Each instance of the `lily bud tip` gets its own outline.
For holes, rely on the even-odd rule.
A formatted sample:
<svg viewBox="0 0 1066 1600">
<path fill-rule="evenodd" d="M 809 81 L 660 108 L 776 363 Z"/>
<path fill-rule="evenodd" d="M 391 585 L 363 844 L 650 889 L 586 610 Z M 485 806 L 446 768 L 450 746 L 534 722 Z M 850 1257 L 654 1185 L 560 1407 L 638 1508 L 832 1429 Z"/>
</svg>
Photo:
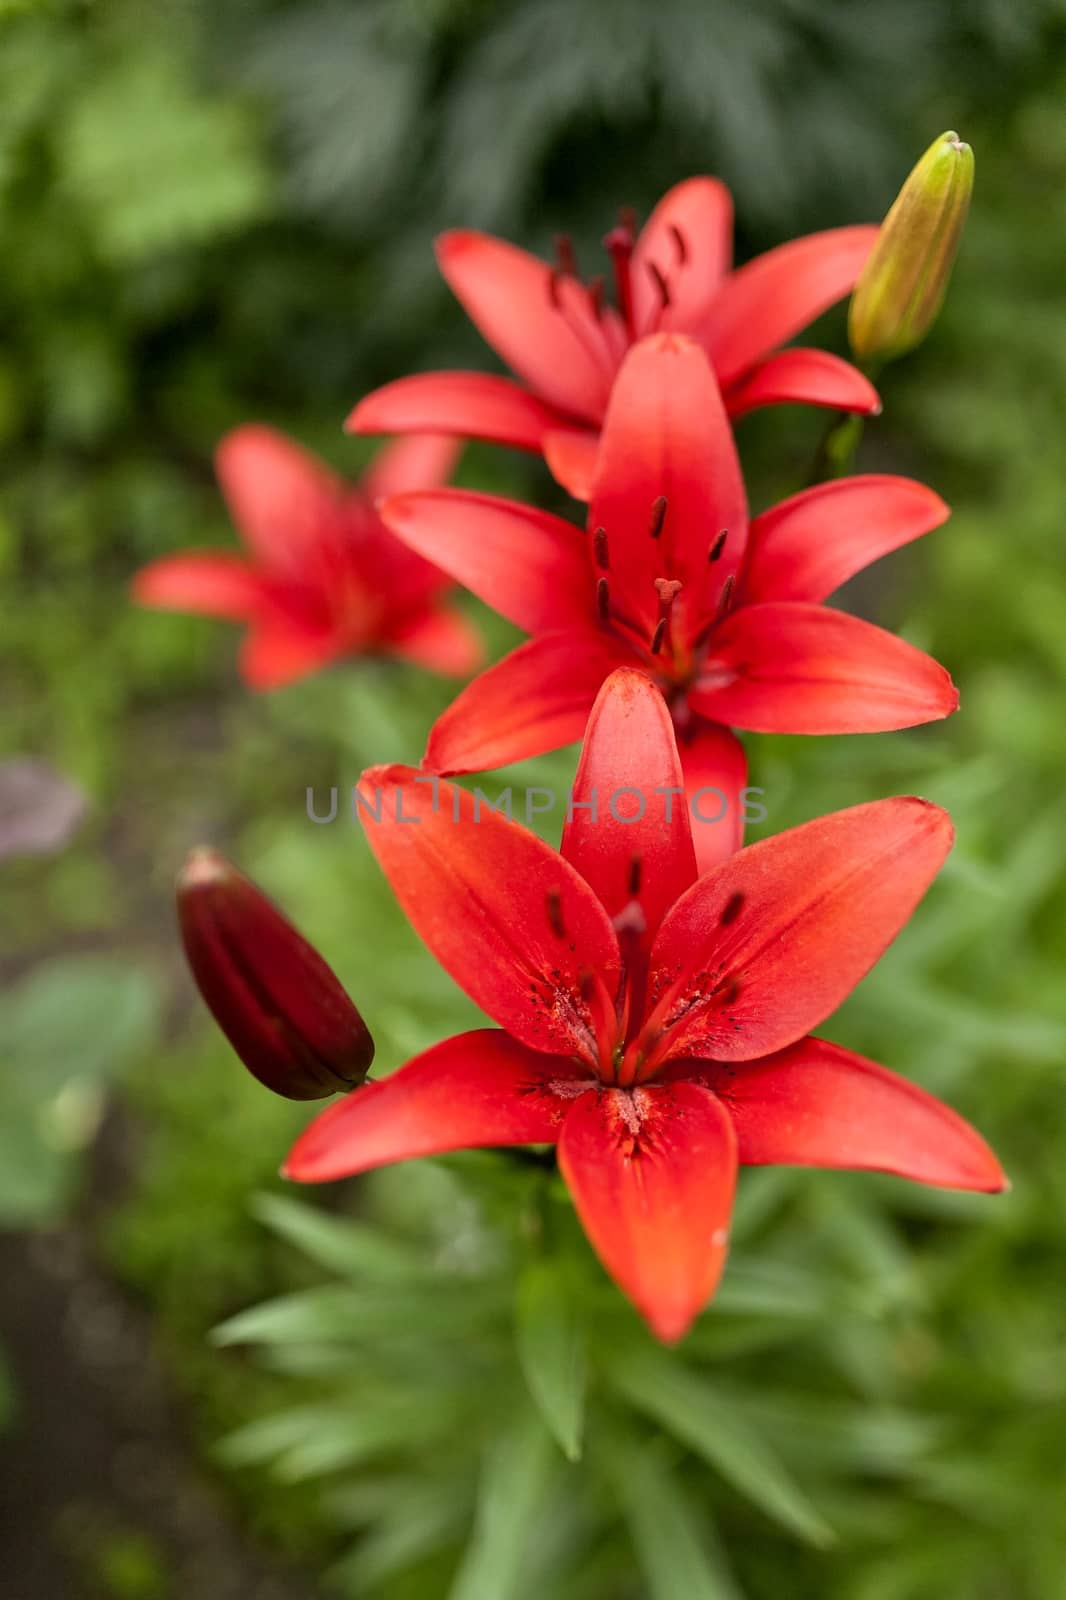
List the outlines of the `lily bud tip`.
<svg viewBox="0 0 1066 1600">
<path fill-rule="evenodd" d="M 855 288 L 849 313 L 849 336 L 854 354 L 862 362 L 873 366 L 906 354 L 924 340 L 939 313 L 961 239 L 973 189 L 974 171 L 973 150 L 953 129 L 934 140 L 909 175 L 887 215 Z"/>
<path fill-rule="evenodd" d="M 218 851 L 208 846 L 198 846 L 190 850 L 178 875 L 178 890 L 193 888 L 221 882 L 231 870 L 225 860 Z"/>
</svg>

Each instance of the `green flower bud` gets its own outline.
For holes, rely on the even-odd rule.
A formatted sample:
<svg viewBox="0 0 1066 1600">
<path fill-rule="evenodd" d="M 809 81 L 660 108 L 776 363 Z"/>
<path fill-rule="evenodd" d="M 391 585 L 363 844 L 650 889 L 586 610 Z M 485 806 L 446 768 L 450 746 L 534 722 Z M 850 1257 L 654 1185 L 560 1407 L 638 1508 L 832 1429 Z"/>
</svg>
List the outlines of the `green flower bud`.
<svg viewBox="0 0 1066 1600">
<path fill-rule="evenodd" d="M 849 337 L 853 353 L 865 366 L 898 358 L 922 343 L 939 313 L 969 208 L 974 176 L 973 151 L 951 130 L 935 140 L 911 172 L 888 213 L 854 291 L 849 312 Z"/>
</svg>

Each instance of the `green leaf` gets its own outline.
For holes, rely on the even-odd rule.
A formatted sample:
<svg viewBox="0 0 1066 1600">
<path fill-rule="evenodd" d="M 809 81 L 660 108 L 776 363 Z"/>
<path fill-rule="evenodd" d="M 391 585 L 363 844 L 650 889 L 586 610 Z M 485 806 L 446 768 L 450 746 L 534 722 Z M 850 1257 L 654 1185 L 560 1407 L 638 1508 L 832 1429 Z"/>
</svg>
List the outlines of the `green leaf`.
<svg viewBox="0 0 1066 1600">
<path fill-rule="evenodd" d="M 810 1543 L 824 1547 L 835 1541 L 833 1531 L 735 1404 L 717 1389 L 665 1356 L 648 1352 L 619 1358 L 608 1365 L 612 1381 L 629 1402 L 691 1448 L 777 1522 Z"/>
<path fill-rule="evenodd" d="M 201 95 L 175 49 L 126 53 L 88 76 L 57 130 L 65 186 L 73 202 L 83 209 L 100 251 L 114 262 L 128 265 L 161 251 L 191 246 L 228 231 L 247 226 L 270 209 L 271 180 L 262 155 L 256 120 L 240 102 Z"/>
<path fill-rule="evenodd" d="M 427 1449 L 434 1440 L 449 1437 L 456 1424 L 455 1403 L 448 1397 L 365 1390 L 355 1395 L 336 1398 L 332 1402 L 300 1407 L 255 1420 L 228 1436 L 218 1447 L 219 1458 L 231 1467 L 271 1463 L 275 1476 L 283 1482 L 298 1482 L 358 1464 L 379 1455 L 388 1455 L 403 1449 Z"/>
<path fill-rule="evenodd" d="M 717 1545 L 709 1518 L 698 1519 L 679 1479 L 657 1457 L 655 1452 L 613 1435 L 607 1469 L 621 1503 L 648 1587 L 649 1600 L 744 1600 Z"/>
<path fill-rule="evenodd" d="M 372 1291 L 334 1285 L 293 1293 L 236 1314 L 213 1331 L 212 1340 L 220 1346 L 239 1344 L 321 1344 L 371 1339 L 424 1343 L 429 1329 L 434 1340 L 468 1340 L 470 1329 L 493 1317 L 498 1308 L 500 1291 L 493 1285 L 458 1283 L 453 1294 L 408 1288 L 380 1287 Z"/>
<path fill-rule="evenodd" d="M 405 1242 L 371 1226 L 348 1219 L 337 1218 L 305 1204 L 272 1194 L 263 1194 L 252 1199 L 251 1210 L 257 1218 L 319 1265 L 347 1277 L 361 1278 L 365 1276 L 392 1281 L 426 1277 L 431 1272 L 422 1256 Z"/>
<path fill-rule="evenodd" d="M 580 1459 L 586 1382 L 586 1358 L 583 1334 L 561 1265 L 550 1261 L 539 1261 L 526 1268 L 519 1282 L 516 1306 L 516 1337 L 520 1364 L 528 1386 L 548 1428 L 570 1461 Z"/>
<path fill-rule="evenodd" d="M 160 987 L 153 974 L 135 963 L 111 957 L 72 957 L 48 962 L 4 998 L 0 1010 L 0 1063 L 18 1075 L 28 1092 L 52 1093 L 73 1078 L 110 1076 L 150 1044 L 159 1026 L 161 1005 Z"/>
<path fill-rule="evenodd" d="M 70 1203 L 77 1186 L 80 1156 L 95 1134 L 104 1105 L 104 1084 L 152 1046 L 160 1031 L 161 1003 L 160 988 L 152 972 L 112 957 L 76 957 L 47 962 L 0 999 L 0 1095 L 4 1111 L 0 1124 L 0 1217 L 7 1223 L 26 1226 L 58 1220 Z"/>
<path fill-rule="evenodd" d="M 735 1315 L 774 1317 L 794 1323 L 810 1323 L 826 1310 L 819 1287 L 812 1283 L 809 1273 L 784 1263 L 751 1257 L 731 1263 L 729 1275 L 716 1296 L 715 1305 L 716 1316 Z"/>
<path fill-rule="evenodd" d="M 0 1218 L 5 1226 L 28 1227 L 58 1221 L 69 1206 L 75 1189 L 78 1169 L 69 1151 L 54 1148 L 42 1141 L 37 1108 L 29 1108 L 6 1096 L 0 1122 Z"/>
<path fill-rule="evenodd" d="M 536 1516 L 544 1502 L 552 1465 L 552 1442 L 537 1412 L 522 1413 L 507 1431 L 499 1435 L 484 1455 L 473 1533 L 447 1600 L 510 1600 L 518 1593 L 528 1552 L 534 1539 Z"/>
<path fill-rule="evenodd" d="M 346 1587 L 356 1594 L 373 1594 L 389 1578 L 455 1543 L 468 1512 L 466 1483 L 448 1478 L 397 1483 L 384 1510 L 361 1536 L 349 1558 L 341 1563 L 336 1575 L 347 1580 Z"/>
<path fill-rule="evenodd" d="M 783 1392 L 769 1392 L 761 1387 L 745 1399 L 745 1411 L 759 1429 L 788 1451 L 793 1463 L 807 1471 L 836 1473 L 852 1479 L 859 1472 L 884 1476 L 913 1473 L 947 1432 L 943 1418 L 928 1408 L 913 1411 L 864 1399 L 859 1403 L 830 1396 L 809 1397 Z"/>
<path fill-rule="evenodd" d="M 218 1445 L 217 1450 L 220 1459 L 233 1466 L 248 1466 L 272 1460 L 287 1450 L 313 1437 L 331 1414 L 324 1406 L 304 1406 L 257 1418 L 229 1435 Z"/>
</svg>

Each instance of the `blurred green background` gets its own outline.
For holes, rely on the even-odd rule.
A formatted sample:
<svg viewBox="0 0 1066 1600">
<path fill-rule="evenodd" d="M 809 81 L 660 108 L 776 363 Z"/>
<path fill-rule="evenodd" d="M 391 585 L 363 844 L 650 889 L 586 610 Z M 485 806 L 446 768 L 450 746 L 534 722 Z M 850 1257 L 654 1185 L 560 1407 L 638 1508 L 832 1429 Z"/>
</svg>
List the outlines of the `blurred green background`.
<svg viewBox="0 0 1066 1600">
<path fill-rule="evenodd" d="M 1066 430 L 1066 12 L 1060 0 L 932 0 L 888 6 L 844 0 L 322 0 L 0 1 L 0 750 L 45 758 L 88 792 L 90 817 L 61 856 L 0 865 L 0 1560 L 15 1600 L 318 1600 L 526 1600 L 1058 1600 L 1066 1595 L 1066 1371 L 1062 1274 L 1066 1244 L 1065 593 L 1062 443 Z M 963 690 L 960 716 L 919 733 L 828 741 L 750 739 L 753 781 L 766 789 L 770 829 L 883 793 L 919 791 L 951 807 L 960 832 L 956 855 L 904 937 L 827 1031 L 943 1094 L 986 1132 L 1015 1182 L 1005 1199 L 946 1196 L 871 1177 L 748 1171 L 723 1294 L 679 1353 L 664 1362 L 597 1268 L 551 1178 L 478 1155 L 422 1164 L 294 1200 L 274 1173 L 306 1110 L 269 1098 L 243 1072 L 193 996 L 176 951 L 169 884 L 191 843 L 217 843 L 275 894 L 333 964 L 366 1011 L 384 1070 L 464 1022 L 471 1010 L 416 943 L 351 825 L 314 828 L 303 813 L 306 785 L 350 784 L 368 760 L 415 757 L 449 687 L 417 672 L 356 663 L 266 699 L 242 690 L 224 625 L 133 611 L 127 580 L 151 555 L 231 538 L 211 475 L 211 448 L 224 429 L 252 417 L 277 423 L 354 473 L 368 453 L 339 423 L 367 387 L 420 366 L 493 363 L 434 273 L 430 238 L 442 225 L 483 225 L 542 250 L 565 228 L 589 258 L 620 201 L 642 210 L 689 172 L 716 171 L 735 189 L 741 256 L 809 228 L 880 217 L 919 151 L 951 125 L 977 150 L 976 201 L 946 311 L 924 350 L 883 375 L 884 416 L 866 432 L 858 468 L 912 472 L 953 503 L 948 526 L 864 576 L 853 602 L 946 661 Z M 800 485 L 825 419 L 781 411 L 744 423 L 740 441 L 759 507 Z M 541 467 L 502 451 L 469 449 L 463 481 L 558 502 Z M 572 755 L 513 774 L 567 783 Z M 842 311 L 818 331 L 842 349 Z"/>
</svg>

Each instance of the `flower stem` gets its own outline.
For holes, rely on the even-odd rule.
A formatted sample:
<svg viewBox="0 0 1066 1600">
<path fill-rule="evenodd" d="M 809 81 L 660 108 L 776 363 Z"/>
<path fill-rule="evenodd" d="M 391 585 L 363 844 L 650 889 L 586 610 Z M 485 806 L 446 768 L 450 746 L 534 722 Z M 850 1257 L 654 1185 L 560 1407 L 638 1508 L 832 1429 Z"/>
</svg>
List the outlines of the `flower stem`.
<svg viewBox="0 0 1066 1600">
<path fill-rule="evenodd" d="M 857 413 L 845 412 L 839 414 L 831 421 L 818 446 L 806 484 L 810 487 L 846 476 L 850 472 L 864 429 L 864 418 Z"/>
<path fill-rule="evenodd" d="M 812 487 L 820 483 L 845 477 L 852 469 L 856 453 L 863 437 L 866 419 L 862 414 L 844 411 L 836 414 L 830 421 L 817 448 L 805 486 Z M 860 364 L 860 371 L 874 383 L 878 375 L 881 363 L 869 362 Z"/>
</svg>

